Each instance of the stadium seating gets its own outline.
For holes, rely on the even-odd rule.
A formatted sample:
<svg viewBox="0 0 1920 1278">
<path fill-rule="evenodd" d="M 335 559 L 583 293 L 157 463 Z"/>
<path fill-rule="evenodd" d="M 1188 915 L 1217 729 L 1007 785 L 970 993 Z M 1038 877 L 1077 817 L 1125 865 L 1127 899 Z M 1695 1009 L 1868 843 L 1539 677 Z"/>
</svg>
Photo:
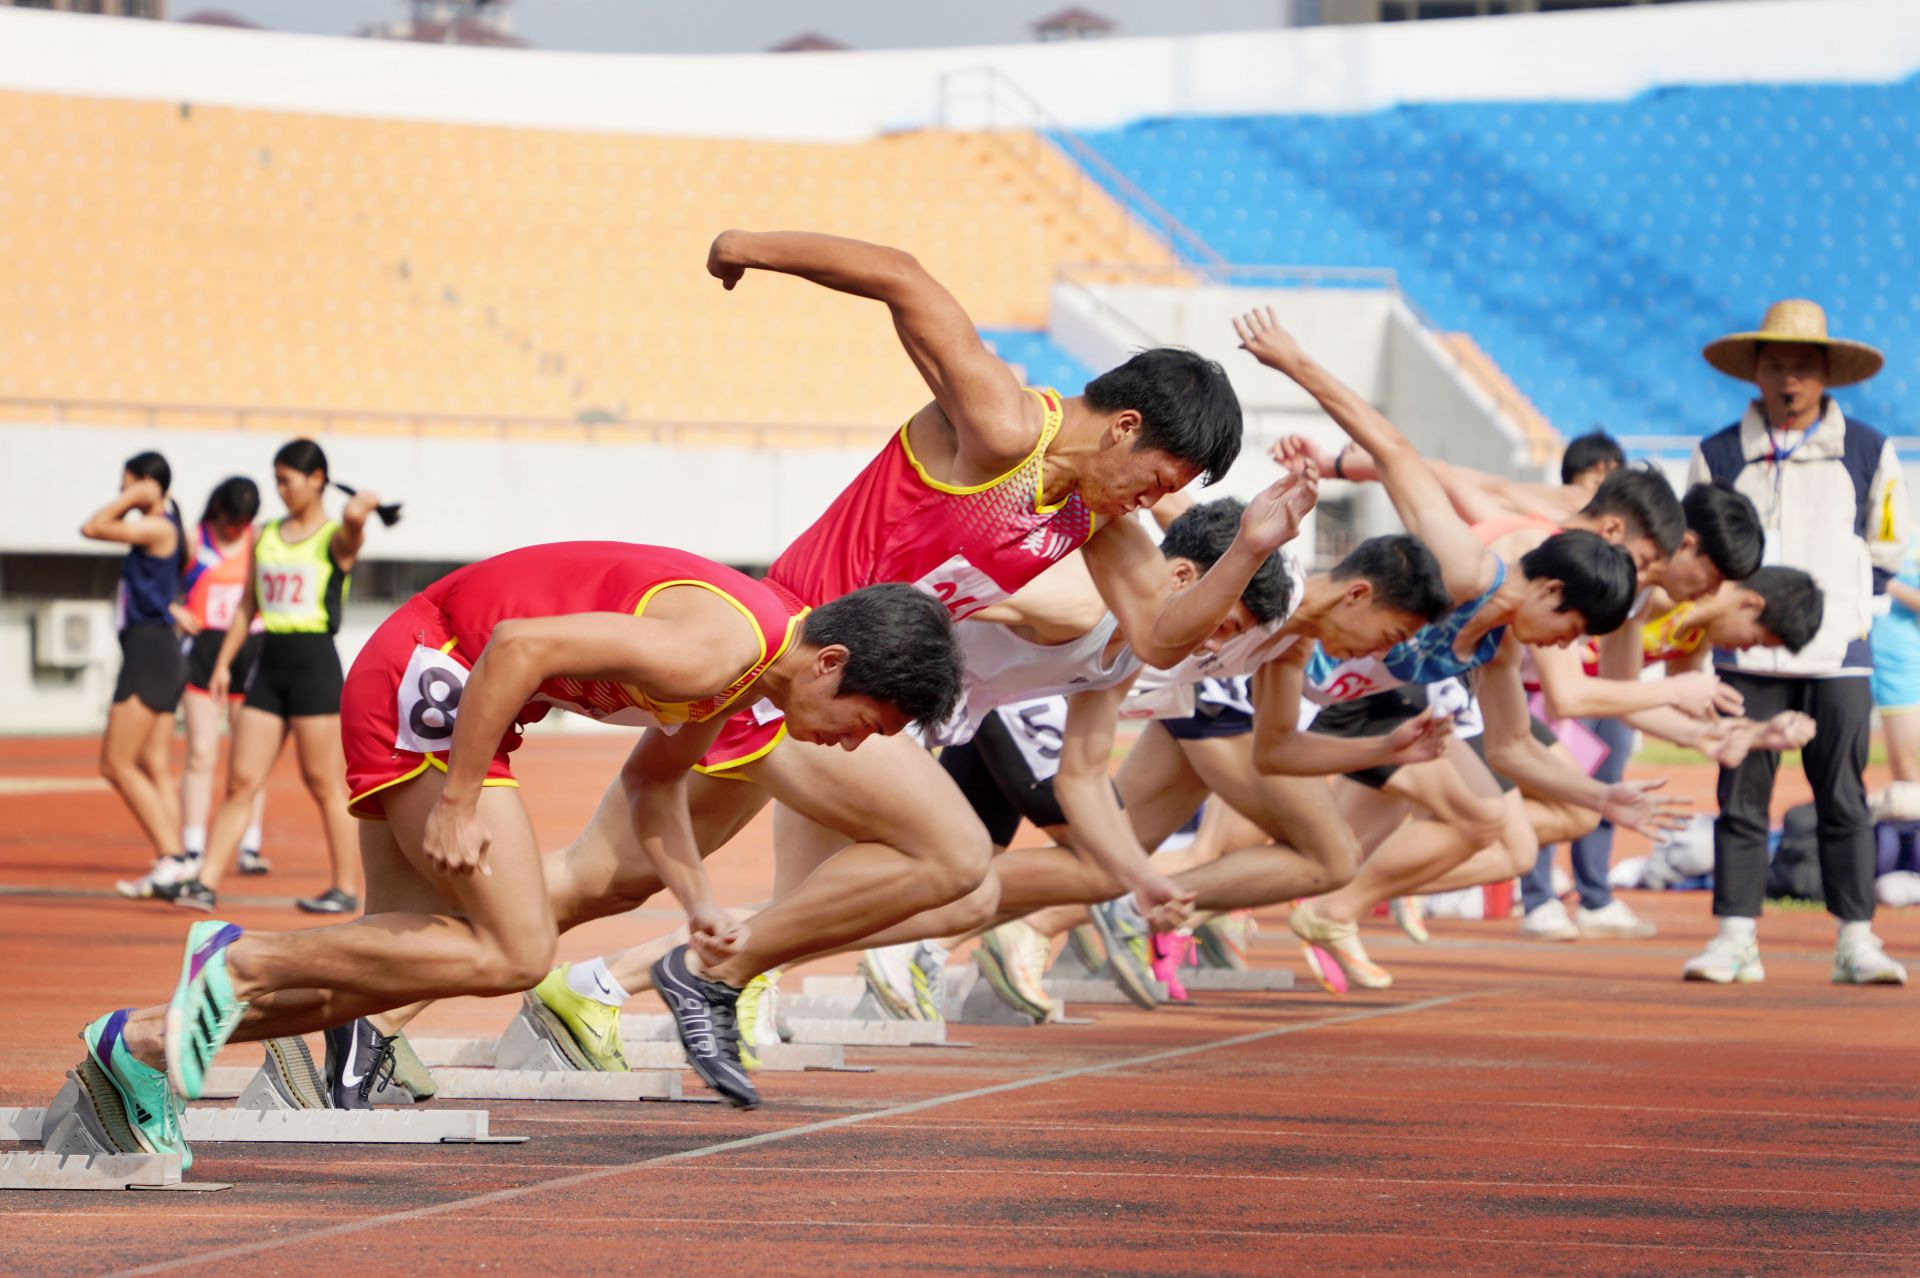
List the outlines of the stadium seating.
<svg viewBox="0 0 1920 1278">
<path fill-rule="evenodd" d="M 818 227 L 912 247 L 983 325 L 1032 331 L 1045 324 L 1048 286 L 1062 262 L 1171 261 L 1120 206 L 1089 186 L 1066 157 L 1031 134 L 906 133 L 857 144 L 783 143 L 481 127 L 0 92 L 0 304 L 0 397 L 369 413 L 370 424 L 408 415 L 886 426 L 925 398 L 882 310 L 788 279 L 758 275 L 729 297 L 703 271 L 708 241 L 724 227 Z"/>
<path fill-rule="evenodd" d="M 1396 271 L 1405 290 L 1444 329 L 1466 331 L 1563 433 L 1601 424 L 1627 435 L 1696 435 L 1731 420 L 1741 392 L 1697 358 L 1706 340 L 1755 325 L 1769 300 L 1805 295 L 1825 304 L 1835 331 L 1884 348 L 1889 366 L 1878 378 L 1845 394 L 1847 409 L 1893 433 L 1920 434 L 1920 291 L 1920 76 L 1895 84 L 1669 87 L 1622 102 L 1421 104 L 1366 115 L 1153 119 L 1085 137 L 1109 160 L 1235 263 L 1384 267 Z"/>
</svg>

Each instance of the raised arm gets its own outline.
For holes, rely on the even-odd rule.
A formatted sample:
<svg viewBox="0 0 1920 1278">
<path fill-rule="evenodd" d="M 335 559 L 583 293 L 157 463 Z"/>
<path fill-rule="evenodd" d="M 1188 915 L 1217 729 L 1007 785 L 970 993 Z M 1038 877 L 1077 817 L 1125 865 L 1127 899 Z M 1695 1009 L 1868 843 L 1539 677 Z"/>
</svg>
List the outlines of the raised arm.
<svg viewBox="0 0 1920 1278">
<path fill-rule="evenodd" d="M 340 527 L 334 532 L 330 548 L 334 565 L 341 572 L 351 571 L 364 544 L 366 523 L 373 516 L 380 504 L 377 494 L 363 490 L 355 492 L 343 509 Z"/>
<path fill-rule="evenodd" d="M 150 479 L 139 479 L 129 485 L 115 499 L 92 514 L 81 526 L 80 534 L 89 539 L 138 546 L 153 555 L 167 555 L 177 548 L 177 532 L 171 520 L 163 518 L 146 518 L 129 522 L 128 517 L 135 509 L 149 505 L 163 495 L 158 483 Z"/>
<path fill-rule="evenodd" d="M 1261 362 L 1290 378 L 1317 401 L 1323 410 L 1374 459 L 1382 483 L 1410 533 L 1427 544 L 1438 560 L 1448 592 L 1459 602 L 1475 597 L 1492 584 L 1496 563 L 1457 511 L 1432 469 L 1390 421 L 1311 358 L 1265 308 L 1235 320 L 1235 328 L 1244 348 Z"/>
<path fill-rule="evenodd" d="M 1112 762 L 1120 707 L 1131 680 L 1114 688 L 1083 692 L 1069 698 L 1058 771 L 1054 779 L 1054 791 L 1077 844 L 1124 888 L 1134 893 L 1142 915 L 1159 927 L 1180 927 L 1193 906 L 1194 896 L 1154 870 L 1118 800 L 1112 782 Z"/>
<path fill-rule="evenodd" d="M 1353 738 L 1313 734 L 1299 728 L 1304 671 L 1313 644 L 1299 640 L 1282 655 L 1263 664 L 1254 675 L 1252 689 L 1255 718 L 1254 760 L 1257 770 L 1264 774 L 1308 776 L 1347 773 L 1386 764 L 1409 764 L 1428 761 L 1443 753 L 1451 733 L 1452 719 L 1429 712 L 1399 726 L 1390 734 Z"/>
<path fill-rule="evenodd" d="M 1122 518 L 1101 528 L 1084 546 L 1081 553 L 1099 591 L 1135 654 L 1148 664 L 1165 669 L 1178 663 L 1212 635 L 1270 554 L 1295 538 L 1317 495 L 1317 477 L 1310 468 L 1283 476 L 1246 505 L 1234 543 L 1200 580 L 1176 595 L 1167 561 L 1144 528 L 1133 518 Z"/>
<path fill-rule="evenodd" d="M 957 451 L 969 461 L 989 469 L 1025 456 L 1034 447 L 1035 435 L 1019 383 L 1006 363 L 989 351 L 958 301 L 906 251 L 856 240 L 811 232 L 755 232 L 729 230 L 716 237 L 710 249 L 707 269 L 731 291 L 749 270 L 765 270 L 798 276 L 827 288 L 886 303 L 901 341 L 957 435 Z"/>
</svg>

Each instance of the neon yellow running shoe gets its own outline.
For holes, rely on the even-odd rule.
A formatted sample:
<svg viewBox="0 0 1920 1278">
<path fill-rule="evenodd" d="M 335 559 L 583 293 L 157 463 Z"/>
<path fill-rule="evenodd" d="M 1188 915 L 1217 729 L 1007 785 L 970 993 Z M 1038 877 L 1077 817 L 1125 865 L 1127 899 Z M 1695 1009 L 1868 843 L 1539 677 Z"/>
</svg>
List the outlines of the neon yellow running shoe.
<svg viewBox="0 0 1920 1278">
<path fill-rule="evenodd" d="M 750 1071 L 762 1068 L 758 1050 L 781 1042 L 776 1021 L 776 1009 L 780 971 L 776 968 L 753 977 L 744 988 L 736 1004 L 736 1015 L 740 1041 L 740 1054 L 743 1067 Z"/>
<path fill-rule="evenodd" d="M 536 1000 L 562 1023 L 581 1052 L 601 1072 L 628 1072 L 619 1027 L 620 1007 L 580 995 L 571 988 L 567 978 L 571 965 L 564 964 L 549 973 L 532 992 Z"/>
</svg>

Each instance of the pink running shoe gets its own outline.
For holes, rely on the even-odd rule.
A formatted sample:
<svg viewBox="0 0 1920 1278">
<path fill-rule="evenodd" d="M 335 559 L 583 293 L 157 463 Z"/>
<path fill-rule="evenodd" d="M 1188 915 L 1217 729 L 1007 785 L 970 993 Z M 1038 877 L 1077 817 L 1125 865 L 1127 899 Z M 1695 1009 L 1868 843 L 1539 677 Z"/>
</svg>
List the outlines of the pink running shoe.
<svg viewBox="0 0 1920 1278">
<path fill-rule="evenodd" d="M 1311 972 L 1327 993 L 1338 995 L 1346 993 L 1349 989 L 1343 966 L 1327 951 L 1320 946 L 1309 943 L 1303 946 L 1305 959 Z"/>
<path fill-rule="evenodd" d="M 1168 1002 L 1183 1003 L 1190 1001 L 1188 992 L 1179 978 L 1179 968 L 1190 959 L 1194 943 L 1190 934 L 1183 932 L 1152 933 L 1149 940 L 1152 956 L 1150 966 L 1152 977 L 1166 986 Z"/>
</svg>

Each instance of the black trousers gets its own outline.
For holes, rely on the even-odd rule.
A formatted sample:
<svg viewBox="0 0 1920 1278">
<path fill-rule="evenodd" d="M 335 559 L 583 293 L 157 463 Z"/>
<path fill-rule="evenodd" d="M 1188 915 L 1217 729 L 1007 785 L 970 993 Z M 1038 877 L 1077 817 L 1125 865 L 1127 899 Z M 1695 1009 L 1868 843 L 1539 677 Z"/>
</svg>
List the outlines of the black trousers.
<svg viewBox="0 0 1920 1278">
<path fill-rule="evenodd" d="M 1816 804 L 1820 862 L 1827 907 L 1841 922 L 1870 921 L 1874 913 L 1875 844 L 1872 818 L 1866 800 L 1863 774 L 1868 758 L 1872 699 L 1868 676 L 1809 679 L 1756 675 L 1721 669 L 1721 678 L 1744 696 L 1747 717 L 1761 721 L 1788 709 L 1806 713 L 1817 722 L 1817 734 L 1803 752 L 1803 764 Z M 1719 816 L 1715 824 L 1715 878 L 1713 911 L 1716 916 L 1757 918 L 1762 913 L 1768 869 L 1767 842 L 1770 806 L 1780 754 L 1755 751 L 1737 769 L 1721 769 L 1718 786 Z"/>
</svg>

